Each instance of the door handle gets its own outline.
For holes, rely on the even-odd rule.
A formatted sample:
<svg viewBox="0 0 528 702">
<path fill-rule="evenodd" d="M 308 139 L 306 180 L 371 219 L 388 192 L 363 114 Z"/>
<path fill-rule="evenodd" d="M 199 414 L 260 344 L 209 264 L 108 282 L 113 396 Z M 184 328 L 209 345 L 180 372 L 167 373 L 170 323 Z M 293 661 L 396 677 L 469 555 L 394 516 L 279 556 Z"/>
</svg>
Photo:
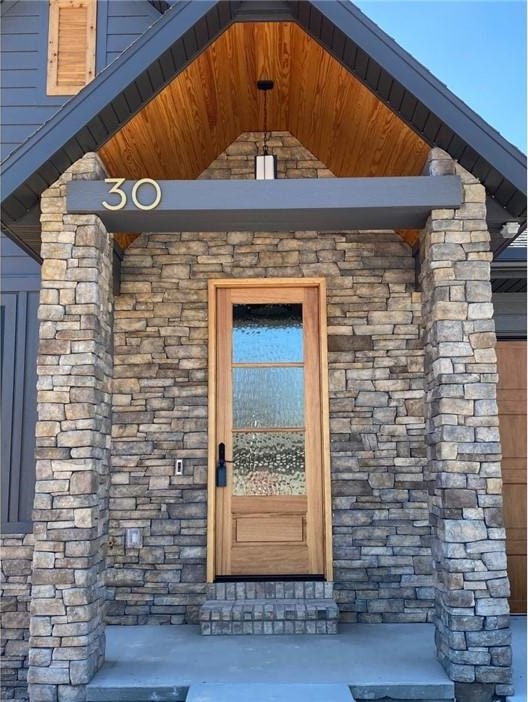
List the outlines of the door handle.
<svg viewBox="0 0 528 702">
<path fill-rule="evenodd" d="M 225 457 L 225 444 L 221 442 L 218 446 L 218 461 L 216 469 L 216 487 L 227 487 L 227 467 Z"/>
</svg>

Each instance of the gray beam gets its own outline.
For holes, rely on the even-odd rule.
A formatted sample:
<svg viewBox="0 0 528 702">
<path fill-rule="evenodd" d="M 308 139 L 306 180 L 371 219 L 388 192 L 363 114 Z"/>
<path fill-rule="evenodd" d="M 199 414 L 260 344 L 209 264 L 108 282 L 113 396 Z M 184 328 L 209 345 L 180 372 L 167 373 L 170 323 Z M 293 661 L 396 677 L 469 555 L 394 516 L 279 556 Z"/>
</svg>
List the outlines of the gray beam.
<svg viewBox="0 0 528 702">
<path fill-rule="evenodd" d="M 110 185 L 104 181 L 73 181 L 67 185 L 67 207 L 69 212 L 81 214 L 92 213 L 99 216 L 109 231 L 146 232 L 195 231 L 271 231 L 422 228 L 432 208 L 458 208 L 462 201 L 462 186 L 459 176 L 421 177 L 310 179 L 276 180 L 268 181 L 244 180 L 159 181 L 162 197 L 156 209 L 144 212 L 133 205 L 130 194 L 135 181 L 126 181 L 122 187 L 127 196 L 127 205 L 119 211 L 108 211 L 102 204 L 103 200 L 112 205 L 120 200 L 114 195 L 109 195 Z M 145 185 L 139 192 L 140 200 L 146 204 L 153 200 L 153 190 Z"/>
</svg>

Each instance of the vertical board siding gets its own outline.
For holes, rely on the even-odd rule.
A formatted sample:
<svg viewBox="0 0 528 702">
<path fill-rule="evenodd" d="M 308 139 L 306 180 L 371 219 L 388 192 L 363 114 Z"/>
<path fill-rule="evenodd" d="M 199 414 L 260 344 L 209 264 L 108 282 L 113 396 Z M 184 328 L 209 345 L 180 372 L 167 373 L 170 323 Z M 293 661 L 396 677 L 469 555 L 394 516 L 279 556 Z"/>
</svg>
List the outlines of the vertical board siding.
<svg viewBox="0 0 528 702">
<path fill-rule="evenodd" d="M 1 342 L 2 354 L 0 361 L 2 415 L 1 420 L 1 433 L 2 437 L 1 448 L 1 506 L 2 522 L 16 522 L 18 515 L 13 519 L 11 507 L 12 500 L 11 493 L 11 485 L 20 479 L 19 469 L 15 472 L 11 459 L 12 453 L 14 386 L 16 348 L 14 331 L 16 327 L 16 294 L 2 294 L 2 301 L 0 306 L 2 310 L 2 328 L 3 334 Z M 6 531 L 2 523 L 2 532 Z"/>
<path fill-rule="evenodd" d="M 40 268 L 38 264 L 2 235 L 0 239 L 2 247 L 1 307 L 2 317 L 1 392 L 2 409 L 1 426 L 1 489 L 2 533 L 21 533 L 31 530 L 31 517 L 35 480 L 35 460 L 36 384 L 37 380 L 36 367 L 38 343 L 38 321 L 37 316 L 40 281 Z"/>
<path fill-rule="evenodd" d="M 24 0 L 1 8 L 0 35 L 0 58 L 1 62 L 0 109 L 1 132 L 0 159 L 5 159 L 10 153 L 56 113 L 59 108 L 70 98 L 66 95 L 46 96 L 48 31 L 48 0 Z M 96 71 L 100 72 L 109 62 L 113 60 L 161 16 L 146 0 L 97 0 L 97 28 Z"/>
<path fill-rule="evenodd" d="M 19 521 L 31 521 L 35 486 L 35 427 L 37 419 L 37 377 L 38 333 L 39 326 L 38 319 L 39 293 L 27 292 L 25 303 L 25 327 L 22 340 L 25 344 L 26 354 L 21 381 L 24 385 L 21 427 L 22 425 L 20 455 L 21 475 L 22 479 L 19 485 Z M 22 328 L 20 334 L 22 338 Z"/>
<path fill-rule="evenodd" d="M 2 532 L 15 531 L 19 533 L 26 530 L 30 523 L 35 479 L 35 461 L 34 457 L 36 412 L 36 354 L 38 339 L 37 310 L 39 292 L 10 292 L 2 294 L 2 306 L 4 310 L 4 328 L 2 373 Z"/>
</svg>

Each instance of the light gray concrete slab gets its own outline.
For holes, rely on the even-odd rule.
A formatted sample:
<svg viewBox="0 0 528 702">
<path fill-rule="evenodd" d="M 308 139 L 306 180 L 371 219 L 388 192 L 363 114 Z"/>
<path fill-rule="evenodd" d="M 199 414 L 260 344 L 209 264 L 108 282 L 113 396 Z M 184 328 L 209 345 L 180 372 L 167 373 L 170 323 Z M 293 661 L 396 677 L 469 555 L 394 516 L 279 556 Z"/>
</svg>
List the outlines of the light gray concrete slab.
<svg viewBox="0 0 528 702">
<path fill-rule="evenodd" d="M 145 685 L 137 684 L 130 686 L 93 686 L 88 689 L 87 694 L 87 702 L 186 702 L 187 694 L 189 690 L 189 686 L 177 687 L 179 686 Z"/>
<path fill-rule="evenodd" d="M 526 702 L 528 697 L 527 656 L 527 621 L 525 616 L 517 616 L 511 616 L 512 643 L 513 661 L 513 683 L 515 691 L 514 696 L 508 698 L 509 702 Z"/>
<path fill-rule="evenodd" d="M 185 700 L 181 692 L 198 683 L 236 683 L 341 684 L 350 685 L 355 699 L 374 699 L 386 696 L 401 700 L 454 700 L 453 685 L 435 658 L 434 627 L 428 624 L 351 624 L 340 626 L 340 634 L 336 636 L 230 636 L 202 637 L 197 626 L 155 626 L 107 627 L 106 663 L 88 686 L 88 702 L 107 702 L 126 699 L 135 702 L 146 700 Z"/>
<path fill-rule="evenodd" d="M 240 683 L 236 684 L 228 683 L 201 683 L 203 684 L 192 685 L 186 698 L 186 702 L 323 702 L 355 702 L 348 685 L 339 684 L 257 683 L 246 684 Z"/>
</svg>

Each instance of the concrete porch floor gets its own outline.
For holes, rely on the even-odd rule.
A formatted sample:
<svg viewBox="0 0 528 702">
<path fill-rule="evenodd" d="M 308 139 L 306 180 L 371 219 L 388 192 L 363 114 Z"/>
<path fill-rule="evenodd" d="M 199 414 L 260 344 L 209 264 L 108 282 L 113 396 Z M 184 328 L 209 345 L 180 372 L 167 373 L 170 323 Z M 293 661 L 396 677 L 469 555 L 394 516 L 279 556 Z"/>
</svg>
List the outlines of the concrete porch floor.
<svg viewBox="0 0 528 702">
<path fill-rule="evenodd" d="M 88 702 L 129 702 L 185 700 L 189 688 L 196 683 L 346 683 L 357 700 L 390 697 L 401 700 L 454 700 L 454 686 L 435 659 L 434 626 L 427 624 L 344 624 L 338 635 L 272 636 L 201 636 L 197 626 L 159 626 L 107 627 L 106 663 L 89 685 Z"/>
<path fill-rule="evenodd" d="M 229 636 L 201 637 L 198 626 L 159 626 L 107 627 L 106 663 L 88 686 L 87 702 L 108 702 L 185 701 L 189 688 L 199 683 L 269 683 L 348 684 L 356 700 L 373 700 L 385 697 L 401 700 L 454 700 L 454 687 L 436 659 L 433 640 L 434 626 L 427 624 L 349 624 L 340 626 L 340 634 L 336 636 Z M 512 616 L 513 656 L 515 695 L 507 702 L 526 702 L 526 616 Z"/>
</svg>

